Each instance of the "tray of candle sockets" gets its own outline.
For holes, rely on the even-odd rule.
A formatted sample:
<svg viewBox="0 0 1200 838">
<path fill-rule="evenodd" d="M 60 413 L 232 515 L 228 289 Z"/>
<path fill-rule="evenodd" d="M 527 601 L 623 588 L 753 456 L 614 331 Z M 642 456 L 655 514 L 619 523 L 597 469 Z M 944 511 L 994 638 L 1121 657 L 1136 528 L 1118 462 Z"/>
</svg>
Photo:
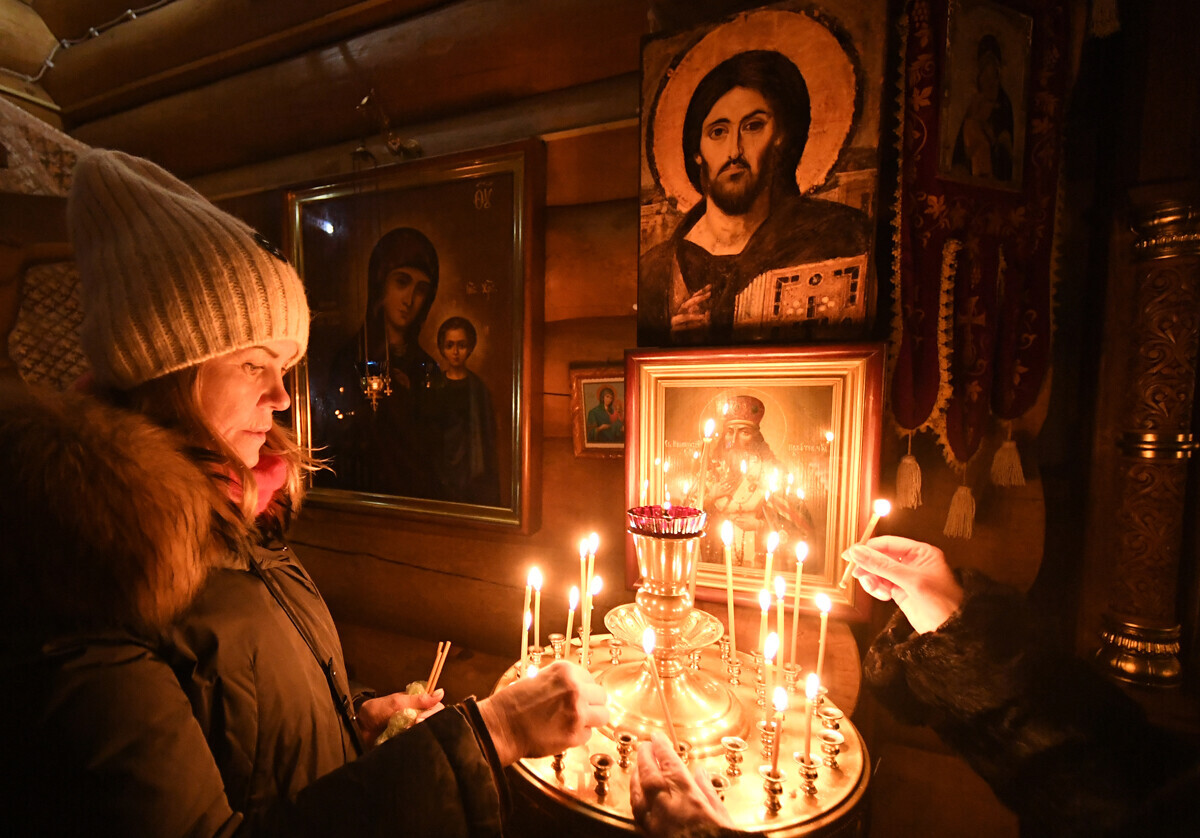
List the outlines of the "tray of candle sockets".
<svg viewBox="0 0 1200 838">
<path fill-rule="evenodd" d="M 823 693 L 810 703 L 802 692 L 788 696 L 792 708 L 784 713 L 777 760 L 779 778 L 771 774 L 771 725 L 762 723 L 769 716 L 757 705 L 754 660 L 741 653 L 743 680 L 729 688 L 746 709 L 747 727 L 739 736 L 724 736 L 716 747 L 703 748 L 710 755 L 689 760 L 690 765 L 703 764 L 738 829 L 780 836 L 839 834 L 863 815 L 861 806 L 869 778 L 869 756 L 857 729 Z M 614 718 L 612 727 L 594 730 L 588 742 L 558 755 L 520 761 L 515 767 L 515 778 L 529 786 L 523 792 L 532 792 L 567 813 L 601 822 L 620 831 L 635 832 L 629 794 L 629 781 L 636 762 L 637 739 L 621 728 L 621 720 Z M 626 647 L 612 655 L 602 635 L 592 639 L 591 672 L 597 676 L 610 666 L 645 659 L 640 649 Z M 727 672 L 717 644 L 702 649 L 698 665 L 712 674 Z M 498 681 L 497 690 L 518 677 L 516 664 Z M 810 759 L 801 763 L 807 737 Z M 678 731 L 682 738 L 689 738 L 687 731 Z"/>
</svg>

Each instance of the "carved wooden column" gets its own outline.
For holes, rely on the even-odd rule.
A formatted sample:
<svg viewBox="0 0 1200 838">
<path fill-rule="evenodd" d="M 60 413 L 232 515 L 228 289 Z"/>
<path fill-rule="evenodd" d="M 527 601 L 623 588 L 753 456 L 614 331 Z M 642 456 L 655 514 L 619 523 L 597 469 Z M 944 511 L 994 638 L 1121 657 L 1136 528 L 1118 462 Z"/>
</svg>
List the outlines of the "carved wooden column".
<svg viewBox="0 0 1200 838">
<path fill-rule="evenodd" d="M 1135 235 L 1133 267 L 1137 280 L 1132 339 L 1128 399 L 1124 409 L 1120 447 L 1120 504 L 1116 524 L 1116 562 L 1097 659 L 1117 678 L 1139 684 L 1167 686 L 1180 682 L 1180 628 L 1177 606 L 1180 557 L 1183 541 L 1188 462 L 1197 445 L 1191 436 L 1198 346 L 1200 342 L 1200 207 L 1193 204 L 1158 202 L 1136 206 L 1132 217 Z"/>
</svg>

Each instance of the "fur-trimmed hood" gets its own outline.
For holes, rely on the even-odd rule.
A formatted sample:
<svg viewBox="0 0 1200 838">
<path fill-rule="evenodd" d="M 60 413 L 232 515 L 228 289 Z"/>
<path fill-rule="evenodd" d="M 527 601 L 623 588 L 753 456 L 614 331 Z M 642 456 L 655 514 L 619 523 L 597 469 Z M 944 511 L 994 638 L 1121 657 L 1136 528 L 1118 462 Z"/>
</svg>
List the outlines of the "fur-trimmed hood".
<svg viewBox="0 0 1200 838">
<path fill-rule="evenodd" d="M 108 406 L 89 396 L 34 390 L 17 383 L 0 384 L 0 534 L 0 628 L 8 638 L 21 635 L 38 641 L 64 632 L 116 628 L 149 635 L 161 631 L 194 599 L 210 568 L 228 563 L 230 541 L 219 521 L 228 520 L 227 501 L 187 450 L 183 440 L 136 413 Z"/>
</svg>

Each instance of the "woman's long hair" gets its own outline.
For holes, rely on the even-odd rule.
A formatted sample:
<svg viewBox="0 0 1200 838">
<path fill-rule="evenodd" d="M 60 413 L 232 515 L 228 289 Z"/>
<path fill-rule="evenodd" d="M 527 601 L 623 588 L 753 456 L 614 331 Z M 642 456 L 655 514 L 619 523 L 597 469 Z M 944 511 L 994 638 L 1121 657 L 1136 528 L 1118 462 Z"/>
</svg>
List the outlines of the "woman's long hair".
<svg viewBox="0 0 1200 838">
<path fill-rule="evenodd" d="M 199 364 L 148 381 L 130 390 L 114 393 L 112 400 L 119 405 L 143 414 L 164 427 L 179 432 L 193 447 L 193 456 L 205 464 L 212 480 L 217 483 L 231 500 L 241 525 L 266 535 L 282 535 L 302 504 L 306 474 L 324 467 L 323 462 L 313 457 L 299 446 L 290 431 L 274 421 L 261 450 L 262 455 L 278 457 L 284 462 L 286 470 L 285 481 L 262 514 L 256 517 L 258 490 L 256 478 L 236 453 L 205 420 L 200 405 Z M 234 483 L 242 488 L 240 499 L 234 500 L 237 492 L 229 493 Z"/>
</svg>

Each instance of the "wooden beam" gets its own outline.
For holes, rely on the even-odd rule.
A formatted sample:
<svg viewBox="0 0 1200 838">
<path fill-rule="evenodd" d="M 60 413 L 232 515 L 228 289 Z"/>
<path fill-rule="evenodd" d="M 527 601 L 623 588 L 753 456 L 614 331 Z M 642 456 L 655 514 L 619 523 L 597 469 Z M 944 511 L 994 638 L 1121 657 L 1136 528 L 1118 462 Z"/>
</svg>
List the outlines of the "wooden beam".
<svg viewBox="0 0 1200 838">
<path fill-rule="evenodd" d="M 640 63 L 640 40 L 645 23 L 645 0 L 465 0 L 421 16 L 297 58 L 247 72 L 77 127 L 71 134 L 88 144 L 120 149 L 153 159 L 184 177 L 229 168 L 378 133 L 355 108 L 371 88 L 396 128 L 496 106 L 530 96 L 636 72 Z"/>
<path fill-rule="evenodd" d="M 65 110 L 69 124 L 77 124 L 301 53 L 437 6 L 435 0 L 208 0 L 202 3 L 177 2 L 117 26 L 95 38 L 60 52 L 47 79 L 48 89 Z M 102 22 L 98 17 L 69 37 L 85 34 L 88 26 Z"/>
</svg>

